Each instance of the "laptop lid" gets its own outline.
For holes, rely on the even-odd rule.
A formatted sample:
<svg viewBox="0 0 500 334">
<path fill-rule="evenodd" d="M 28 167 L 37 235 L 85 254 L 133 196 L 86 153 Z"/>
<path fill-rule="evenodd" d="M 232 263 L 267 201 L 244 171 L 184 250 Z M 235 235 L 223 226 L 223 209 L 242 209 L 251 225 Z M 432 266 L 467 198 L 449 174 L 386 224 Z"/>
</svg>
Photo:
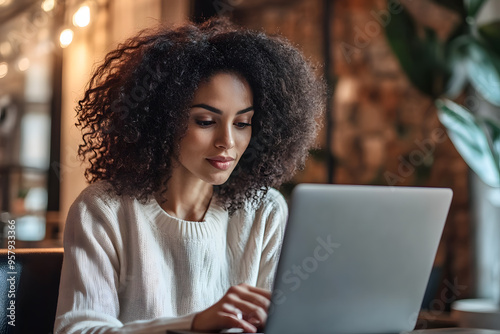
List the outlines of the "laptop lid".
<svg viewBox="0 0 500 334">
<path fill-rule="evenodd" d="M 301 184 L 293 190 L 289 217 L 274 285 L 272 301 L 265 330 L 266 334 L 321 333 L 395 333 L 412 330 L 415 325 L 453 194 L 450 189 L 433 188 L 368 186 Z"/>
</svg>

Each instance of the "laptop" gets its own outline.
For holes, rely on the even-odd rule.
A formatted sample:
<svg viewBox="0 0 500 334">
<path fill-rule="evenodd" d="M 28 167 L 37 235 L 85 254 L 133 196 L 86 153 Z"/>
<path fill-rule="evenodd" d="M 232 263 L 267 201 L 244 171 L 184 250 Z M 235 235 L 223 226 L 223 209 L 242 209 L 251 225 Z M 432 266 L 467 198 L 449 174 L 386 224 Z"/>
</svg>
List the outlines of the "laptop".
<svg viewBox="0 0 500 334">
<path fill-rule="evenodd" d="M 452 189 L 438 188 L 309 184 L 299 184 L 292 193 L 290 211 L 273 289 L 271 303 L 264 332 L 268 334 L 287 334 L 302 333 L 329 334 L 333 333 L 352 334 L 398 333 L 412 331 L 415 325 L 446 219 L 452 197 Z M 169 331 L 166 333 L 194 333 L 187 331 Z"/>
</svg>

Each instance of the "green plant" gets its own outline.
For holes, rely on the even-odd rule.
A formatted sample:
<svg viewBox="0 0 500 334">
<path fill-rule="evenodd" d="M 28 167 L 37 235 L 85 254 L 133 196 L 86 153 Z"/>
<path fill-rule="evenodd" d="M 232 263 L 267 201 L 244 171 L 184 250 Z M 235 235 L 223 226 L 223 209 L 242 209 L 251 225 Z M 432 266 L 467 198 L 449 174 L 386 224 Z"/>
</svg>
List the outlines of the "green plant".
<svg viewBox="0 0 500 334">
<path fill-rule="evenodd" d="M 487 184 L 493 187 L 500 187 L 500 127 L 496 122 L 490 119 L 474 115 L 464 107 L 451 101 L 446 99 L 435 101 L 438 108 L 438 115 L 442 124 L 446 127 L 449 136 L 458 151 L 472 170 Z"/>
<path fill-rule="evenodd" d="M 423 27 L 405 10 L 392 16 L 386 28 L 386 34 L 392 49 L 412 84 L 422 92 L 436 100 L 439 119 L 446 128 L 451 140 L 466 162 L 483 181 L 491 186 L 500 187 L 500 126 L 493 120 L 477 116 L 464 107 L 448 99 L 456 99 L 470 84 L 486 101 L 500 108 L 500 20 L 478 25 L 477 17 L 486 0 L 435 0 L 434 2 L 455 12 L 460 19 L 450 34 L 444 39 L 439 39 L 436 31 L 428 27 Z"/>
</svg>

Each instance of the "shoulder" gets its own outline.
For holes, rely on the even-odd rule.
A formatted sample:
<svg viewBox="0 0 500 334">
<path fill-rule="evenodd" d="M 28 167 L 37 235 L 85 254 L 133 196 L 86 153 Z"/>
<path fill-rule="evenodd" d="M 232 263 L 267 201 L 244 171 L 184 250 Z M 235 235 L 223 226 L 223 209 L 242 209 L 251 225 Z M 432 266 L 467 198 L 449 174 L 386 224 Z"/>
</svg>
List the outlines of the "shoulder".
<svg viewBox="0 0 500 334">
<path fill-rule="evenodd" d="M 269 188 L 265 194 L 259 194 L 261 198 L 259 202 L 255 203 L 248 201 L 245 206 L 245 210 L 247 214 L 250 213 L 254 214 L 257 219 L 263 220 L 267 220 L 271 219 L 277 221 L 286 221 L 288 214 L 288 206 L 286 201 L 282 194 L 277 190 L 273 188 Z"/>
<path fill-rule="evenodd" d="M 273 188 L 270 188 L 265 195 L 260 206 L 263 207 L 268 207 L 273 209 L 274 210 L 284 211 L 286 214 L 288 211 L 288 206 L 286 201 L 282 194 L 277 190 Z"/>
<path fill-rule="evenodd" d="M 102 212 L 106 214 L 116 210 L 120 205 L 121 200 L 118 196 L 114 195 L 111 184 L 105 181 L 98 181 L 89 185 L 84 189 L 82 191 L 73 203 L 71 210 L 75 210 L 80 211 L 85 210 L 95 212 Z"/>
<path fill-rule="evenodd" d="M 79 196 L 79 198 L 90 198 L 99 197 L 101 198 L 106 196 L 106 194 L 110 194 L 111 190 L 112 190 L 111 185 L 111 184 L 106 181 L 97 181 L 95 182 L 90 184 L 84 189 L 82 191 Z"/>
<path fill-rule="evenodd" d="M 255 217 L 253 223 L 263 238 L 263 243 L 265 244 L 278 242 L 284 233 L 288 216 L 288 206 L 286 201 L 282 194 L 277 190 L 271 187 L 264 196 L 259 206 L 255 212 Z"/>
</svg>

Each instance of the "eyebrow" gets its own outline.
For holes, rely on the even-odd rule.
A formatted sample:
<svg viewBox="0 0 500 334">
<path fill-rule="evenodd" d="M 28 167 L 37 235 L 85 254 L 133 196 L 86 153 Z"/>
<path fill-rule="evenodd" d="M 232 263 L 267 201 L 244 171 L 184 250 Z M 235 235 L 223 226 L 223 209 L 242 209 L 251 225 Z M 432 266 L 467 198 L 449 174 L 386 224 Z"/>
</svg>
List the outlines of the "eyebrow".
<svg viewBox="0 0 500 334">
<path fill-rule="evenodd" d="M 200 107 L 198 108 L 203 108 L 217 114 L 221 115 L 222 113 L 222 111 L 221 110 L 216 108 L 209 105 L 203 104 L 198 104 L 191 106 L 191 108 Z M 236 114 L 238 115 L 246 113 L 253 110 L 254 109 L 253 106 L 251 106 L 249 107 L 244 109 L 237 112 Z"/>
</svg>

